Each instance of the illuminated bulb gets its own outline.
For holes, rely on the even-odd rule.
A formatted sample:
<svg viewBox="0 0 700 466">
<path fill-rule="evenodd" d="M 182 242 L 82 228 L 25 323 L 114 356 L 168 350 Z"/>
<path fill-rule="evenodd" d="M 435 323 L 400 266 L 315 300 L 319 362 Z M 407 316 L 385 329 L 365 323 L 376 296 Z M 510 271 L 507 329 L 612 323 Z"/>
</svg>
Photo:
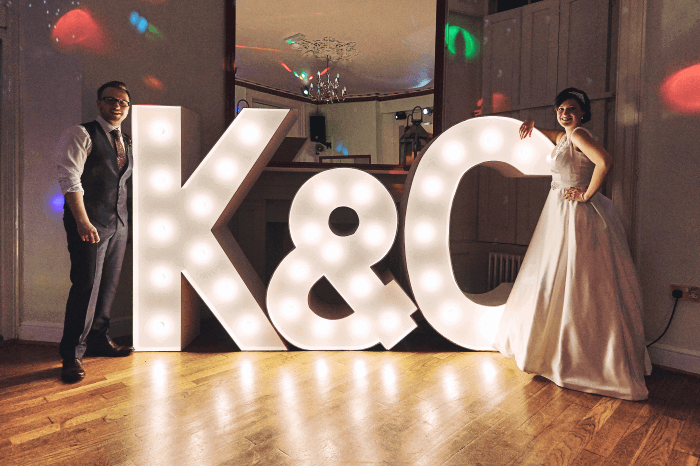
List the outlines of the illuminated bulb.
<svg viewBox="0 0 700 466">
<path fill-rule="evenodd" d="M 351 286 L 353 291 L 356 295 L 361 297 L 368 295 L 371 289 L 371 284 L 367 277 L 363 276 L 358 276 L 352 279 Z"/>
<path fill-rule="evenodd" d="M 321 234 L 321 230 L 318 224 L 310 224 L 305 226 L 303 232 L 304 236 L 304 240 L 308 243 L 316 243 L 320 238 Z"/>
<path fill-rule="evenodd" d="M 298 281 L 304 280 L 308 276 L 309 270 L 308 264 L 303 261 L 298 261 L 291 265 L 289 270 L 291 278 Z"/>
<path fill-rule="evenodd" d="M 443 151 L 443 158 L 448 164 L 455 165 L 459 163 L 463 160 L 465 156 L 465 152 L 464 148 L 461 144 L 455 143 L 449 143 Z"/>
<path fill-rule="evenodd" d="M 216 283 L 215 287 L 216 293 L 220 299 L 227 301 L 231 300 L 236 296 L 238 287 L 237 287 L 236 283 L 228 279 L 221 279 Z"/>
<path fill-rule="evenodd" d="M 227 159 L 220 160 L 216 166 L 216 173 L 217 177 L 223 180 L 230 180 L 235 177 L 238 171 L 237 167 L 234 161 L 230 159 L 226 158 Z"/>
<path fill-rule="evenodd" d="M 420 224 L 415 228 L 414 233 L 415 237 L 417 241 L 424 244 L 431 243 L 435 237 L 435 229 L 433 225 L 425 222 Z"/>
<path fill-rule="evenodd" d="M 381 244 L 385 237 L 385 229 L 378 225 L 374 225 L 367 228 L 364 237 L 366 242 L 372 245 L 377 245 Z"/>
<path fill-rule="evenodd" d="M 387 311 L 382 315 L 381 320 L 381 324 L 384 329 L 388 331 L 394 330 L 398 325 L 399 321 L 394 311 Z"/>
<path fill-rule="evenodd" d="M 368 322 L 364 319 L 359 319 L 353 324 L 352 329 L 353 333 L 359 336 L 362 336 L 367 334 L 369 330 L 369 326 Z"/>
<path fill-rule="evenodd" d="M 211 255 L 211 251 L 208 245 L 204 244 L 199 244 L 191 249 L 191 257 L 195 262 L 200 263 L 206 263 L 209 259 Z"/>
<path fill-rule="evenodd" d="M 152 333 L 159 336 L 166 335 L 170 333 L 170 323 L 168 319 L 162 318 L 156 318 L 151 321 L 150 329 Z"/>
<path fill-rule="evenodd" d="M 240 323 L 240 328 L 243 333 L 248 334 L 252 334 L 256 332 L 258 328 L 258 324 L 255 318 L 251 316 L 249 316 L 242 319 Z"/>
<path fill-rule="evenodd" d="M 284 316 L 290 319 L 296 318 L 299 314 L 300 308 L 296 301 L 292 300 L 288 300 L 283 304 L 282 308 L 282 312 Z"/>
<path fill-rule="evenodd" d="M 328 336 L 331 330 L 331 324 L 326 319 L 322 319 L 316 323 L 314 327 L 315 333 L 319 336 Z"/>
<path fill-rule="evenodd" d="M 492 152 L 498 150 L 503 142 L 501 134 L 495 130 L 487 130 L 482 134 L 481 141 L 482 147 L 487 150 Z"/>
<path fill-rule="evenodd" d="M 423 192 L 431 197 L 433 197 L 441 193 L 442 189 L 442 181 L 437 177 L 433 176 L 426 179 L 423 184 Z"/>
<path fill-rule="evenodd" d="M 430 272 L 426 272 L 422 277 L 422 284 L 423 288 L 427 291 L 435 291 L 440 288 L 441 280 L 440 275 L 436 272 L 432 271 Z"/>
<path fill-rule="evenodd" d="M 457 306 L 449 305 L 444 307 L 441 314 L 443 321 L 450 324 L 456 323 L 460 318 L 460 312 Z"/>
<path fill-rule="evenodd" d="M 331 202 L 335 197 L 335 190 L 333 186 L 329 184 L 323 184 L 315 190 L 315 197 L 318 202 L 322 204 L 326 204 Z"/>
<path fill-rule="evenodd" d="M 162 169 L 153 172 L 150 178 L 151 186 L 156 190 L 161 192 L 166 191 L 174 184 L 172 175 L 167 171 Z"/>
<path fill-rule="evenodd" d="M 533 154 L 533 150 L 530 146 L 526 145 L 526 146 L 521 147 L 517 154 L 518 159 L 524 162 L 528 161 L 532 158 Z"/>
<path fill-rule="evenodd" d="M 197 195 L 191 202 L 191 208 L 194 214 L 198 216 L 203 216 L 211 212 L 213 206 L 212 201 L 210 197 L 206 195 Z"/>
<path fill-rule="evenodd" d="M 342 249 L 340 245 L 336 243 L 330 243 L 323 247 L 322 254 L 324 259 L 329 262 L 337 262 L 342 256 Z"/>
<path fill-rule="evenodd" d="M 173 226 L 169 220 L 165 219 L 158 219 L 151 223 L 150 229 L 149 229 L 152 237 L 158 240 L 164 241 L 170 239 L 173 233 Z"/>
<path fill-rule="evenodd" d="M 170 127 L 167 123 L 163 122 L 156 122 L 151 125 L 150 133 L 152 137 L 156 139 L 164 140 L 164 139 L 168 138 L 171 132 Z"/>
<path fill-rule="evenodd" d="M 153 284 L 159 287 L 165 287 L 170 283 L 171 279 L 171 275 L 170 270 L 164 267 L 158 267 L 152 271 L 151 276 L 151 280 Z"/>
<path fill-rule="evenodd" d="M 365 203 L 370 200 L 371 194 L 371 190 L 366 184 L 360 184 L 355 186 L 352 190 L 352 195 L 354 200 L 361 204 Z"/>
<path fill-rule="evenodd" d="M 240 137 L 243 142 L 249 145 L 255 144 L 259 140 L 260 136 L 260 130 L 257 125 L 249 124 L 242 128 L 239 134 Z"/>
</svg>

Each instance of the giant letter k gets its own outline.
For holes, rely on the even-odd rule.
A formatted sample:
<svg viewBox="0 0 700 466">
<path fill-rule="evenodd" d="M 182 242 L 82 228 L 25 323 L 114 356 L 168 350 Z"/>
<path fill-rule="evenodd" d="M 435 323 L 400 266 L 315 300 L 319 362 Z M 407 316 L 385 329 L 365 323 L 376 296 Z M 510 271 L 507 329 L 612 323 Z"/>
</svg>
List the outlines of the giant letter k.
<svg viewBox="0 0 700 466">
<path fill-rule="evenodd" d="M 187 133 L 197 120 L 193 113 L 180 107 L 135 106 L 133 110 L 134 172 L 134 345 L 137 350 L 181 351 L 198 332 L 198 317 L 192 314 L 181 292 L 183 275 L 242 350 L 286 350 L 285 346 L 263 311 L 265 300 L 265 287 L 228 229 L 227 224 L 295 121 L 294 115 L 289 110 L 243 110 L 183 185 L 181 181 L 182 166 L 198 154 L 199 139 L 196 133 Z"/>
</svg>

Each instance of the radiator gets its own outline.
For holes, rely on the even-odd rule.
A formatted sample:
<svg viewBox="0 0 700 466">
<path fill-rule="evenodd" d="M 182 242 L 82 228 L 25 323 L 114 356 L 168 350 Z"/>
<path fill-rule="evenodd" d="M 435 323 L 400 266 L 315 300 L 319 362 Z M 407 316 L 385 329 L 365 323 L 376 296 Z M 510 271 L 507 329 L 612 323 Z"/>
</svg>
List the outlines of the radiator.
<svg viewBox="0 0 700 466">
<path fill-rule="evenodd" d="M 502 283 L 507 282 L 514 282 L 520 268 L 524 256 L 519 255 L 490 252 L 489 254 L 488 271 L 488 291 L 492 290 Z"/>
</svg>

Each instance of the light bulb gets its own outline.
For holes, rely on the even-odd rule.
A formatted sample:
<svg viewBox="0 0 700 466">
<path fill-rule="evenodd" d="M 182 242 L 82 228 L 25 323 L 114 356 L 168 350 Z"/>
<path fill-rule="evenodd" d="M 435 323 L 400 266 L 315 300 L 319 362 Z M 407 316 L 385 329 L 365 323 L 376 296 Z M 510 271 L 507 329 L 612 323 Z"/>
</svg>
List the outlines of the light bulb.
<svg viewBox="0 0 700 466">
<path fill-rule="evenodd" d="M 219 161 L 216 166 L 216 176 L 223 180 L 230 180 L 234 178 L 238 172 L 236 162 L 228 158 L 226 158 Z"/>
<path fill-rule="evenodd" d="M 331 202 L 335 199 L 336 192 L 334 187 L 329 184 L 322 184 L 316 188 L 315 193 L 315 197 L 317 201 L 322 204 L 327 204 Z"/>
<path fill-rule="evenodd" d="M 302 281 L 308 276 L 309 272 L 309 267 L 307 263 L 303 261 L 298 261 L 293 263 L 289 269 L 289 273 L 291 278 L 296 281 Z"/>
<path fill-rule="evenodd" d="M 481 144 L 483 148 L 490 152 L 494 152 L 500 148 L 503 142 L 503 138 L 500 132 L 494 129 L 488 129 L 483 132 L 481 138 Z"/>
<path fill-rule="evenodd" d="M 367 228 L 364 235 L 364 238 L 367 243 L 371 245 L 378 245 L 382 243 L 385 237 L 385 229 L 378 225 L 372 225 Z"/>
<path fill-rule="evenodd" d="M 314 224 L 309 224 L 305 226 L 303 230 L 304 236 L 304 242 L 311 244 L 315 244 L 320 238 L 321 234 L 321 230 L 318 224 L 312 223 Z"/>
<path fill-rule="evenodd" d="M 260 138 L 261 134 L 260 130 L 258 126 L 253 124 L 249 124 L 240 129 L 239 134 L 240 138 L 245 144 L 250 145 L 257 143 Z"/>
<path fill-rule="evenodd" d="M 442 182 L 439 178 L 435 176 L 431 176 L 426 179 L 423 183 L 423 189 L 424 193 L 431 197 L 434 197 L 441 193 L 442 189 Z"/>
<path fill-rule="evenodd" d="M 330 321 L 329 323 L 326 319 L 322 319 L 315 324 L 314 328 L 315 332 L 318 336 L 325 337 L 329 335 L 331 330 L 331 328 Z"/>
<path fill-rule="evenodd" d="M 169 269 L 164 267 L 158 267 L 152 270 L 151 276 L 151 280 L 154 285 L 161 288 L 166 286 L 170 284 L 171 280 L 171 273 Z"/>
<path fill-rule="evenodd" d="M 465 149 L 461 144 L 452 142 L 446 145 L 443 151 L 443 157 L 446 162 L 451 165 L 455 165 L 461 163 L 465 156 Z"/>
<path fill-rule="evenodd" d="M 353 278 L 351 284 L 352 289 L 354 294 L 361 297 L 367 296 L 370 292 L 371 288 L 371 284 L 367 277 L 361 275 Z"/>
<path fill-rule="evenodd" d="M 422 287 L 427 291 L 433 292 L 439 289 L 441 285 L 441 278 L 439 274 L 435 271 L 431 271 L 423 274 L 421 281 L 422 283 Z"/>
<path fill-rule="evenodd" d="M 173 181 L 173 177 L 170 172 L 164 169 L 160 169 L 155 171 L 151 174 L 150 181 L 152 187 L 157 191 L 162 192 L 167 191 L 174 185 Z"/>
<path fill-rule="evenodd" d="M 229 279 L 220 279 L 215 285 L 216 295 L 221 299 L 225 301 L 229 301 L 235 297 L 237 293 L 238 287 L 236 283 Z"/>
<path fill-rule="evenodd" d="M 424 244 L 432 243 L 435 237 L 435 229 L 433 225 L 427 222 L 423 222 L 416 226 L 414 230 L 414 234 L 417 241 Z"/>
<path fill-rule="evenodd" d="M 371 197 L 371 189 L 367 185 L 363 184 L 358 184 L 353 187 L 352 192 L 353 199 L 358 203 L 363 204 L 369 201 Z"/>
<path fill-rule="evenodd" d="M 326 261 L 331 262 L 336 262 L 341 259 L 343 253 L 341 246 L 337 243 L 329 243 L 323 247 L 322 252 L 323 257 Z"/>
</svg>

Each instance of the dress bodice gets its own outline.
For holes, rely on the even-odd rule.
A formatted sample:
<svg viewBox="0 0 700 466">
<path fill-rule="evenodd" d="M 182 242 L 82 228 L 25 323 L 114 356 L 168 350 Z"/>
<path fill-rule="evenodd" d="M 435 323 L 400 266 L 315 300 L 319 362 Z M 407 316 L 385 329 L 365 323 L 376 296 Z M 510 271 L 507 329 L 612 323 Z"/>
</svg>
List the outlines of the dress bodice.
<svg viewBox="0 0 700 466">
<path fill-rule="evenodd" d="M 549 164 L 552 172 L 552 180 L 564 187 L 586 187 L 590 182 L 595 166 L 581 151 L 575 149 L 569 138 L 565 134 L 547 158 Z M 575 131 L 583 130 L 588 132 L 588 130 L 578 127 Z"/>
</svg>

